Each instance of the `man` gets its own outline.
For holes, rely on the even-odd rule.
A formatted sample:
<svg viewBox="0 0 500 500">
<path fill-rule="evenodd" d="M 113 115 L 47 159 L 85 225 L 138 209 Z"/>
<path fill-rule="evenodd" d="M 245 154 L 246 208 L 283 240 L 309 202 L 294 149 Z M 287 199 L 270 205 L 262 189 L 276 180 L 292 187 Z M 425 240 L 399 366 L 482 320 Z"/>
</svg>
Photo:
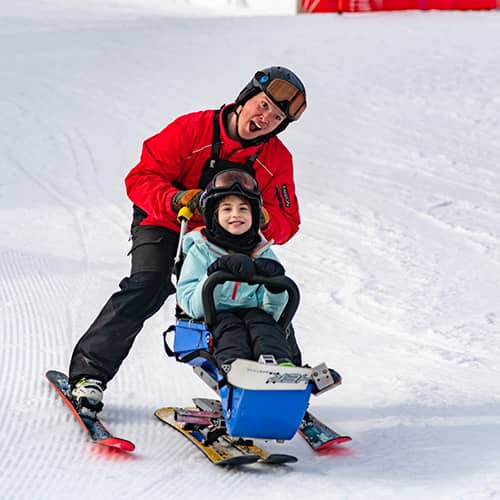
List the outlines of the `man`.
<svg viewBox="0 0 500 500">
<path fill-rule="evenodd" d="M 299 78 L 287 68 L 275 66 L 258 71 L 237 97 L 235 102 L 216 110 L 195 112 L 177 118 L 162 131 L 144 142 L 140 162 L 128 174 L 125 181 L 128 195 L 134 205 L 130 275 L 120 282 L 120 290 L 111 296 L 94 322 L 76 345 L 71 359 L 69 379 L 77 406 L 91 417 L 102 409 L 102 393 L 121 365 L 146 320 L 159 310 L 168 296 L 176 291 L 170 280 L 178 242 L 180 225 L 176 213 L 186 205 L 192 213 L 190 228 L 203 224 L 198 204 L 200 194 L 216 173 L 229 168 L 239 168 L 254 176 L 262 193 L 263 203 L 260 216 L 260 226 L 265 238 L 282 245 L 297 232 L 300 222 L 299 209 L 295 191 L 292 156 L 277 136 L 293 121 L 298 120 L 306 107 L 305 88 Z M 300 365 L 300 354 L 292 332 L 288 339 L 295 353 L 294 363 Z"/>
</svg>

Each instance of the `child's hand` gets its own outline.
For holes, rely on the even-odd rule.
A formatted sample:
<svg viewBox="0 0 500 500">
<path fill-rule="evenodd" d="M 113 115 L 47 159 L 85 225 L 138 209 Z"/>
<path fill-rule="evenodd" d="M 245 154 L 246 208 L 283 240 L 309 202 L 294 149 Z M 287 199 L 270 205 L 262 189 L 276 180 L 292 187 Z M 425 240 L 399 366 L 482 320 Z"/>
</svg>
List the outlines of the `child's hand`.
<svg viewBox="0 0 500 500">
<path fill-rule="evenodd" d="M 284 267 L 277 261 L 272 259 L 266 258 L 258 258 L 254 261 L 257 274 L 266 277 L 270 277 L 281 276 L 285 274 Z"/>
<path fill-rule="evenodd" d="M 256 273 L 255 264 L 249 256 L 244 254 L 232 254 L 222 256 L 219 258 L 208 267 L 207 274 L 208 275 L 220 270 L 229 272 L 242 281 L 249 281 Z"/>
<path fill-rule="evenodd" d="M 257 258 L 254 262 L 257 274 L 264 277 L 276 277 L 285 275 L 285 270 L 283 266 L 277 261 L 272 259 L 264 258 Z M 274 294 L 280 293 L 285 290 L 280 286 L 276 286 L 265 284 L 265 288 L 270 292 Z"/>
</svg>

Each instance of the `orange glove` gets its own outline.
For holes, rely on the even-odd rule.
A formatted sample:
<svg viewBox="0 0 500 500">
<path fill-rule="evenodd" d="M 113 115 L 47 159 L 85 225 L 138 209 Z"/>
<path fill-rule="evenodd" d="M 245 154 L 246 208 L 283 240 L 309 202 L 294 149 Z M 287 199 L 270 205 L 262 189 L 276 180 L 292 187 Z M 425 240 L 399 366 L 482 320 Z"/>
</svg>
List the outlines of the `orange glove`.
<svg viewBox="0 0 500 500">
<path fill-rule="evenodd" d="M 267 227 L 270 221 L 270 217 L 268 211 L 263 207 L 261 208 L 260 221 L 260 229 L 263 229 Z"/>
<path fill-rule="evenodd" d="M 199 199 L 201 195 L 202 191 L 201 189 L 189 189 L 191 190 L 179 191 L 172 197 L 171 204 L 173 210 L 177 212 L 183 207 L 188 207 L 191 212 L 200 218 L 201 214 L 199 204 Z"/>
</svg>

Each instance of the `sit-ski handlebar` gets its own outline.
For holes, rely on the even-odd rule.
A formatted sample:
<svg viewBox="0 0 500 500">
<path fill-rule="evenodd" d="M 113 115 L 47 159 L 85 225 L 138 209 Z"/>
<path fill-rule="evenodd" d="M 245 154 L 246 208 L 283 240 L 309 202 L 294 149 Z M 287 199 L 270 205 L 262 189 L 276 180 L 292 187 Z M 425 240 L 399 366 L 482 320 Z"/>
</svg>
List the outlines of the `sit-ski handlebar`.
<svg viewBox="0 0 500 500">
<path fill-rule="evenodd" d="M 295 282 L 290 278 L 286 276 L 265 277 L 258 275 L 254 275 L 250 280 L 244 281 L 251 285 L 270 285 L 274 288 L 278 289 L 282 289 L 288 293 L 288 301 L 278 321 L 283 330 L 287 328 L 296 312 L 300 301 L 300 292 Z M 205 316 L 205 323 L 209 329 L 216 323 L 216 311 L 213 294 L 215 287 L 228 281 L 242 281 L 231 273 L 224 271 L 216 271 L 207 278 L 202 288 L 202 300 Z"/>
</svg>

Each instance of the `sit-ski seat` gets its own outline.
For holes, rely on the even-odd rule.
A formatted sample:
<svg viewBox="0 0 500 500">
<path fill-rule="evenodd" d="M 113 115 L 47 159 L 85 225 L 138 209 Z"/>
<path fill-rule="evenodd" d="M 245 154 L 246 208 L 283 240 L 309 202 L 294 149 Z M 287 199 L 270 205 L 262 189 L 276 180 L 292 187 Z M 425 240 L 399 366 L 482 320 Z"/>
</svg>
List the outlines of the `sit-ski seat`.
<svg viewBox="0 0 500 500">
<path fill-rule="evenodd" d="M 220 396 L 225 423 L 229 435 L 236 437 L 288 440 L 294 436 L 307 409 L 312 391 L 320 392 L 322 388 L 333 383 L 327 367 L 323 364 L 315 368 L 291 367 L 240 359 L 233 362 L 228 373 L 222 373 L 211 353 L 212 341 L 210 326 L 214 324 L 216 316 L 213 294 L 215 286 L 226 281 L 237 281 L 230 273 L 219 271 L 210 275 L 203 287 L 202 297 L 205 314 L 205 322 L 179 316 L 174 326 L 170 327 L 164 335 L 165 347 L 168 355 L 191 365 L 196 373 Z M 288 302 L 278 322 L 286 329 L 297 309 L 300 297 L 297 285 L 289 278 L 284 276 L 269 278 L 256 275 L 249 284 L 269 284 L 282 287 L 288 294 Z M 174 330 L 173 349 L 168 346 L 167 333 Z"/>
</svg>

